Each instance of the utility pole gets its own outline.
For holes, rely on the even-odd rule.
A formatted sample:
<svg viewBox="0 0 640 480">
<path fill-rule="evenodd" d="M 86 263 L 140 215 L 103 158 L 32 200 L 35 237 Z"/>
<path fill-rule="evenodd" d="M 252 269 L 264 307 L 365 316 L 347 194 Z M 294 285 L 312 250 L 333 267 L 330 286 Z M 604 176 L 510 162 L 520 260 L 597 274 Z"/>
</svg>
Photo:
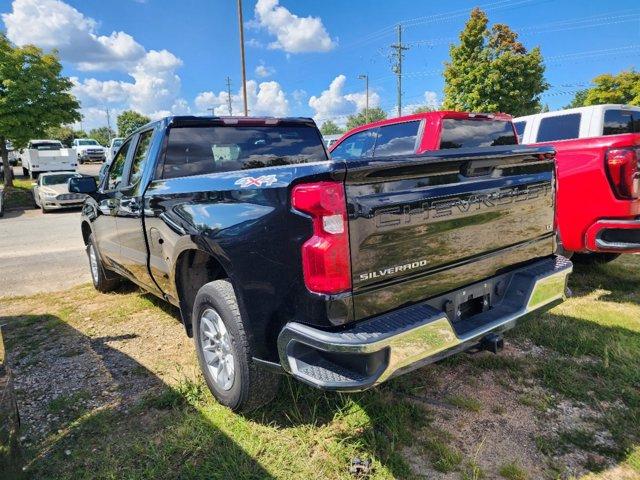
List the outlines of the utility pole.
<svg viewBox="0 0 640 480">
<path fill-rule="evenodd" d="M 242 84 L 244 107 L 244 117 L 248 116 L 247 92 L 246 85 L 246 78 L 245 55 L 244 40 L 243 19 L 242 4 L 242 0 L 237 0 L 238 10 L 239 27 L 240 39 L 241 59 L 242 79 Z"/>
<path fill-rule="evenodd" d="M 391 55 L 395 60 L 395 65 L 391 68 L 397 77 L 397 102 L 398 116 L 402 116 L 402 60 L 404 56 L 404 51 L 409 49 L 402 44 L 402 24 L 397 24 L 397 44 L 391 45 L 391 49 L 395 51 Z"/>
<path fill-rule="evenodd" d="M 109 109 L 107 106 L 106 109 L 107 121 L 108 131 L 108 135 L 109 145 L 111 142 L 111 133 L 110 118 L 110 114 Z"/>
<path fill-rule="evenodd" d="M 366 90 L 366 95 L 365 114 L 365 119 L 366 123 L 369 123 L 369 79 L 368 74 L 362 74 L 358 76 L 358 79 L 365 80 Z"/>
<path fill-rule="evenodd" d="M 231 80 L 229 76 L 227 76 L 226 79 L 227 88 L 228 96 L 228 108 L 229 116 L 233 116 L 232 106 L 231 87 Z"/>
</svg>

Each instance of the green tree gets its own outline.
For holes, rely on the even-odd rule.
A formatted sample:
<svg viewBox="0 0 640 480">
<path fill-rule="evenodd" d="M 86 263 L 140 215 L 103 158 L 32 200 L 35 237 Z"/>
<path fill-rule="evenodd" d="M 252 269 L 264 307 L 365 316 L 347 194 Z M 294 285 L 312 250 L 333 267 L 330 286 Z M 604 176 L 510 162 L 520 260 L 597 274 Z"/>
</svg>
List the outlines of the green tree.
<svg viewBox="0 0 640 480">
<path fill-rule="evenodd" d="M 89 133 L 89 138 L 95 139 L 99 143 L 104 146 L 108 146 L 110 143 L 110 139 L 117 136 L 115 131 L 106 126 L 91 129 Z"/>
<path fill-rule="evenodd" d="M 53 139 L 61 141 L 66 147 L 70 147 L 74 139 L 77 138 L 73 129 L 67 126 L 62 126 L 48 127 L 45 132 L 45 137 L 48 139 Z"/>
<path fill-rule="evenodd" d="M 5 172 L 5 187 L 13 187 L 12 171 L 9 167 L 5 140 L 11 140 L 15 148 L 25 147 L 30 139 L 44 136 L 47 128 L 79 120 L 79 104 L 70 92 L 72 84 L 69 79 L 61 75 L 62 68 L 56 52 L 46 54 L 40 49 L 32 45 L 17 47 L 11 44 L 5 36 L 0 33 L 0 152 Z"/>
<path fill-rule="evenodd" d="M 354 115 L 350 115 L 347 120 L 347 129 L 349 130 L 365 124 L 374 122 L 388 118 L 386 112 L 379 107 L 373 107 L 375 108 L 370 108 L 366 111 L 362 111 Z"/>
<path fill-rule="evenodd" d="M 434 109 L 426 105 L 425 105 L 415 108 L 412 112 L 412 114 L 415 114 L 429 112 L 434 111 Z"/>
<path fill-rule="evenodd" d="M 445 80 L 443 108 L 464 111 L 505 112 L 518 116 L 536 112 L 541 108 L 540 96 L 548 87 L 544 77 L 545 68 L 539 47 L 529 51 L 519 42 L 517 34 L 504 24 L 496 24 L 489 31 L 487 15 L 477 7 L 472 12 L 469 20 L 460 34 L 460 44 L 450 46 L 450 61 L 445 62 L 444 80 Z"/>
<path fill-rule="evenodd" d="M 615 104 L 623 104 L 640 106 L 640 72 L 633 70 L 623 71 L 616 75 L 608 74 L 603 74 L 594 78 L 592 82 L 594 86 L 588 90 L 584 101 L 584 105 L 592 105 L 612 103 Z"/>
<path fill-rule="evenodd" d="M 584 89 L 576 92 L 571 102 L 564 107 L 565 109 L 585 106 L 586 99 L 589 89 Z"/>
<path fill-rule="evenodd" d="M 131 133 L 140 127 L 150 122 L 150 118 L 132 110 L 128 110 L 122 112 L 117 118 L 117 123 L 118 133 L 120 137 L 127 137 Z"/>
<path fill-rule="evenodd" d="M 322 135 L 331 135 L 340 134 L 344 132 L 344 130 L 340 128 L 337 124 L 330 120 L 326 120 L 322 125 L 320 129 Z"/>
</svg>

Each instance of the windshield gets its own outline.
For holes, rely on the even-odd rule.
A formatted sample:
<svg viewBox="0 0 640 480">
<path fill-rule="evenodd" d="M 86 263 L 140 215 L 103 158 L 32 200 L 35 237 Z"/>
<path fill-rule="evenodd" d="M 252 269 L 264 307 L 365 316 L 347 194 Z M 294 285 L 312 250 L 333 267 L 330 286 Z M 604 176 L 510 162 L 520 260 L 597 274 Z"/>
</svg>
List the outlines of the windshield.
<svg viewBox="0 0 640 480">
<path fill-rule="evenodd" d="M 41 150 L 58 150 L 62 148 L 62 144 L 59 142 L 37 142 L 39 143 L 35 143 L 31 144 L 30 148 L 32 149 Z"/>
<path fill-rule="evenodd" d="M 78 145 L 84 146 L 87 145 L 91 146 L 95 146 L 99 145 L 97 141 L 93 140 L 78 140 Z"/>
<path fill-rule="evenodd" d="M 76 174 L 69 173 L 65 174 L 48 175 L 42 176 L 42 185 L 46 186 L 62 184 L 66 183 L 72 177 L 76 176 Z"/>
<path fill-rule="evenodd" d="M 164 168 L 164 178 L 169 178 L 218 172 L 244 170 L 263 167 L 313 162 L 328 160 L 319 131 L 314 127 L 303 125 L 281 126 L 246 126 L 180 127 L 170 129 Z"/>
<path fill-rule="evenodd" d="M 445 149 L 475 147 L 484 147 L 506 145 L 517 145 L 517 140 L 511 121 L 495 120 L 471 119 L 450 119 L 443 119 L 443 126 L 441 136 L 441 143 L 440 148 Z"/>
</svg>

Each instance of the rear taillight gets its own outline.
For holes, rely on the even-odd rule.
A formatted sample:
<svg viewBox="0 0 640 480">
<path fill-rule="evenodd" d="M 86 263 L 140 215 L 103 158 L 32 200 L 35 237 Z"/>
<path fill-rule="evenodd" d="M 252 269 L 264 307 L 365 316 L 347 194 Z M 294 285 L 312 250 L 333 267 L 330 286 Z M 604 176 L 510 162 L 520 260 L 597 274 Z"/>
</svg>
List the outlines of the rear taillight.
<svg viewBox="0 0 640 480">
<path fill-rule="evenodd" d="M 302 245 L 302 261 L 305 284 L 310 291 L 327 294 L 334 294 L 346 291 L 351 289 L 351 280 L 348 229 L 345 194 L 343 184 L 336 182 L 320 182 L 297 185 L 292 192 L 292 205 L 295 209 L 308 214 L 312 217 L 313 225 L 313 236 Z"/>
<path fill-rule="evenodd" d="M 609 178 L 616 195 L 621 198 L 635 199 L 639 197 L 640 193 L 640 175 L 638 166 L 640 151 L 633 148 L 619 148 L 608 150 L 606 157 L 606 162 Z"/>
</svg>

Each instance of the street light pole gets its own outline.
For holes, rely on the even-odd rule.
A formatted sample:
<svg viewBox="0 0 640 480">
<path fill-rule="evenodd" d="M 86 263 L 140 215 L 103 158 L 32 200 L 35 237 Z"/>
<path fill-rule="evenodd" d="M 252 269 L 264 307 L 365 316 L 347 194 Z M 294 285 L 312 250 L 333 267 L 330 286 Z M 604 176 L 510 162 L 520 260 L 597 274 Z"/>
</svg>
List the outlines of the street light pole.
<svg viewBox="0 0 640 480">
<path fill-rule="evenodd" d="M 365 116 L 366 123 L 369 123 L 369 79 L 368 74 L 362 74 L 358 76 L 358 79 L 365 80 L 366 92 Z"/>
<path fill-rule="evenodd" d="M 242 79 L 242 83 L 244 106 L 244 116 L 248 116 L 247 92 L 246 85 L 246 78 L 245 55 L 244 40 L 243 19 L 242 4 L 242 0 L 237 0 L 238 9 L 239 27 L 240 39 L 241 59 Z"/>
</svg>

